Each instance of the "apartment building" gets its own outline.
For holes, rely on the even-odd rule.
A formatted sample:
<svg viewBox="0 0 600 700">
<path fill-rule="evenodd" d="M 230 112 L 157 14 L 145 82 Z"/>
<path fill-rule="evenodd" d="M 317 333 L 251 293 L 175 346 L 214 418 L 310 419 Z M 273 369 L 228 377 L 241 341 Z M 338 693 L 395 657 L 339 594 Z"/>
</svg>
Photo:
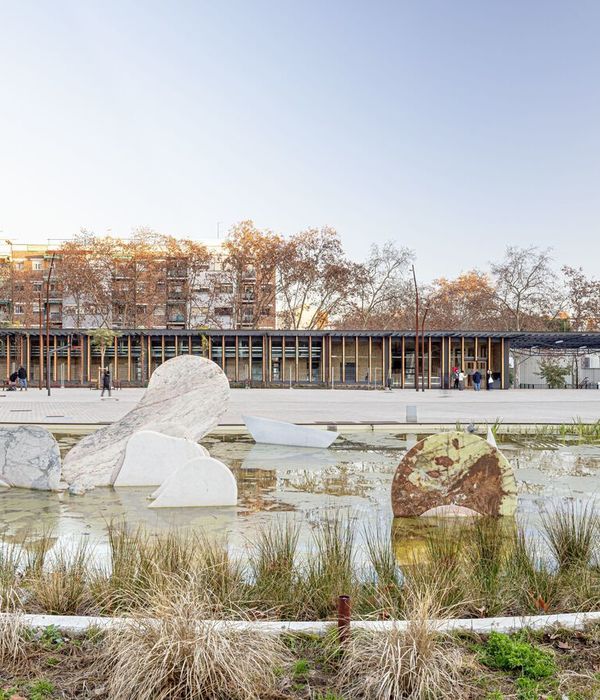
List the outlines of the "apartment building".
<svg viewBox="0 0 600 700">
<path fill-rule="evenodd" d="M 266 329 L 275 327 L 275 280 L 268 284 L 257 281 L 256 270 L 249 264 L 242 271 L 228 268 L 223 241 L 205 241 L 203 254 L 194 258 L 158 248 L 137 256 L 116 249 L 106 256 L 88 256 L 86 251 L 65 247 L 61 242 L 44 244 L 14 244 L 7 240 L 0 247 L 0 323 L 6 326 L 35 327 L 48 316 L 52 328 L 87 328 L 105 326 L 116 328 L 185 329 L 208 327 L 227 329 Z M 47 282 L 50 296 L 46 304 Z"/>
</svg>

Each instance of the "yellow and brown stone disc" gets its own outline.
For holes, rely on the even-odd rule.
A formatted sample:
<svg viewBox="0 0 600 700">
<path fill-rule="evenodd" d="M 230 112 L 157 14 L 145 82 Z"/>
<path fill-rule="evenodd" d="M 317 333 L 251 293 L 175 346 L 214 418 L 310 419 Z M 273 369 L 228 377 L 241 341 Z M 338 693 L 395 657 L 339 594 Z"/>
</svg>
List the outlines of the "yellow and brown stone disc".
<svg viewBox="0 0 600 700">
<path fill-rule="evenodd" d="M 433 435 L 417 443 L 404 457 L 397 468 L 392 485 L 392 508 L 395 517 L 416 517 L 436 507 L 452 505 L 470 509 L 482 515 L 513 515 L 516 509 L 516 483 L 512 467 L 504 455 L 485 440 L 473 434 L 455 431 Z"/>
</svg>

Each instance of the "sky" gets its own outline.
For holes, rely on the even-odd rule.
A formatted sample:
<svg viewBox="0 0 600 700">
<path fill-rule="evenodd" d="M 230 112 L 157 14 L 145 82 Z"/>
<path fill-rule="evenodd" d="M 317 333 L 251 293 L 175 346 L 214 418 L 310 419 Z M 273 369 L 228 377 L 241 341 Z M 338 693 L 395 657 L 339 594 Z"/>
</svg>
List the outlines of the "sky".
<svg viewBox="0 0 600 700">
<path fill-rule="evenodd" d="M 553 247 L 556 264 L 582 265 L 590 275 L 600 275 L 600 3 L 595 0 L 415 0 L 409 1 L 185 0 L 0 1 L 0 238 L 24 243 L 68 238 L 84 227 L 100 234 L 127 235 L 137 226 L 199 239 L 212 238 L 243 218 L 285 235 L 323 224 L 336 228 L 353 259 L 365 257 L 371 244 L 392 240 L 416 250 L 419 277 L 451 276 L 501 257 L 506 245 Z"/>
</svg>

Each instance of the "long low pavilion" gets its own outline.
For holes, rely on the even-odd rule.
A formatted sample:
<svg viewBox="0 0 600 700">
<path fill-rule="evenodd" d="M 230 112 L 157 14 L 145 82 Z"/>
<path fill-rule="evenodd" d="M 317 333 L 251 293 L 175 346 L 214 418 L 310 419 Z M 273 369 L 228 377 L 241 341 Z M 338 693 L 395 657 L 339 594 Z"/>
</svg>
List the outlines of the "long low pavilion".
<svg viewBox="0 0 600 700">
<path fill-rule="evenodd" d="M 453 367 L 462 368 L 467 376 L 466 389 L 471 387 L 471 375 L 478 369 L 484 377 L 491 370 L 496 390 L 509 388 L 509 356 L 511 349 L 532 350 L 551 349 L 600 351 L 600 333 L 558 332 L 550 333 L 450 331 L 427 331 L 419 338 L 417 359 L 415 355 L 415 331 L 262 330 L 176 329 L 133 329 L 120 331 L 105 353 L 105 364 L 110 367 L 114 381 L 123 386 L 143 386 L 155 368 L 163 362 L 178 355 L 190 353 L 209 357 L 223 368 L 232 384 L 257 387 L 291 385 L 300 386 L 365 388 L 385 386 L 390 377 L 394 388 L 415 389 L 415 382 L 424 388 L 451 388 Z M 92 386 L 98 381 L 101 361 L 100 348 L 93 346 L 87 329 L 49 329 L 49 353 L 45 351 L 47 339 L 44 331 L 34 328 L 1 328 L 0 333 L 0 364 L 7 377 L 21 365 L 26 367 L 31 385 L 39 384 L 45 376 L 45 359 L 49 355 L 51 380 L 54 386 Z"/>
</svg>

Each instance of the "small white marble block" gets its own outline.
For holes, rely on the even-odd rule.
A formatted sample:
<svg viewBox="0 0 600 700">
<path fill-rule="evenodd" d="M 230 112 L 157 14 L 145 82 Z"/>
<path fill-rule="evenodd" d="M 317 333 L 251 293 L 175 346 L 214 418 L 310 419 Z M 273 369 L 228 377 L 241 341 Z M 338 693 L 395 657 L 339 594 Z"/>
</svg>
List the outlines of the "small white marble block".
<svg viewBox="0 0 600 700">
<path fill-rule="evenodd" d="M 161 485 L 185 463 L 195 458 L 208 456 L 208 451 L 196 442 L 183 438 L 178 438 L 148 430 L 144 430 L 133 434 L 129 439 L 126 446 L 124 461 L 114 481 L 116 487 Z"/>
<path fill-rule="evenodd" d="M 152 508 L 205 507 L 232 506 L 237 505 L 237 483 L 231 470 L 223 463 L 210 457 L 202 457 L 190 460 L 175 471 L 152 495 L 156 499 L 147 507 Z"/>
</svg>

